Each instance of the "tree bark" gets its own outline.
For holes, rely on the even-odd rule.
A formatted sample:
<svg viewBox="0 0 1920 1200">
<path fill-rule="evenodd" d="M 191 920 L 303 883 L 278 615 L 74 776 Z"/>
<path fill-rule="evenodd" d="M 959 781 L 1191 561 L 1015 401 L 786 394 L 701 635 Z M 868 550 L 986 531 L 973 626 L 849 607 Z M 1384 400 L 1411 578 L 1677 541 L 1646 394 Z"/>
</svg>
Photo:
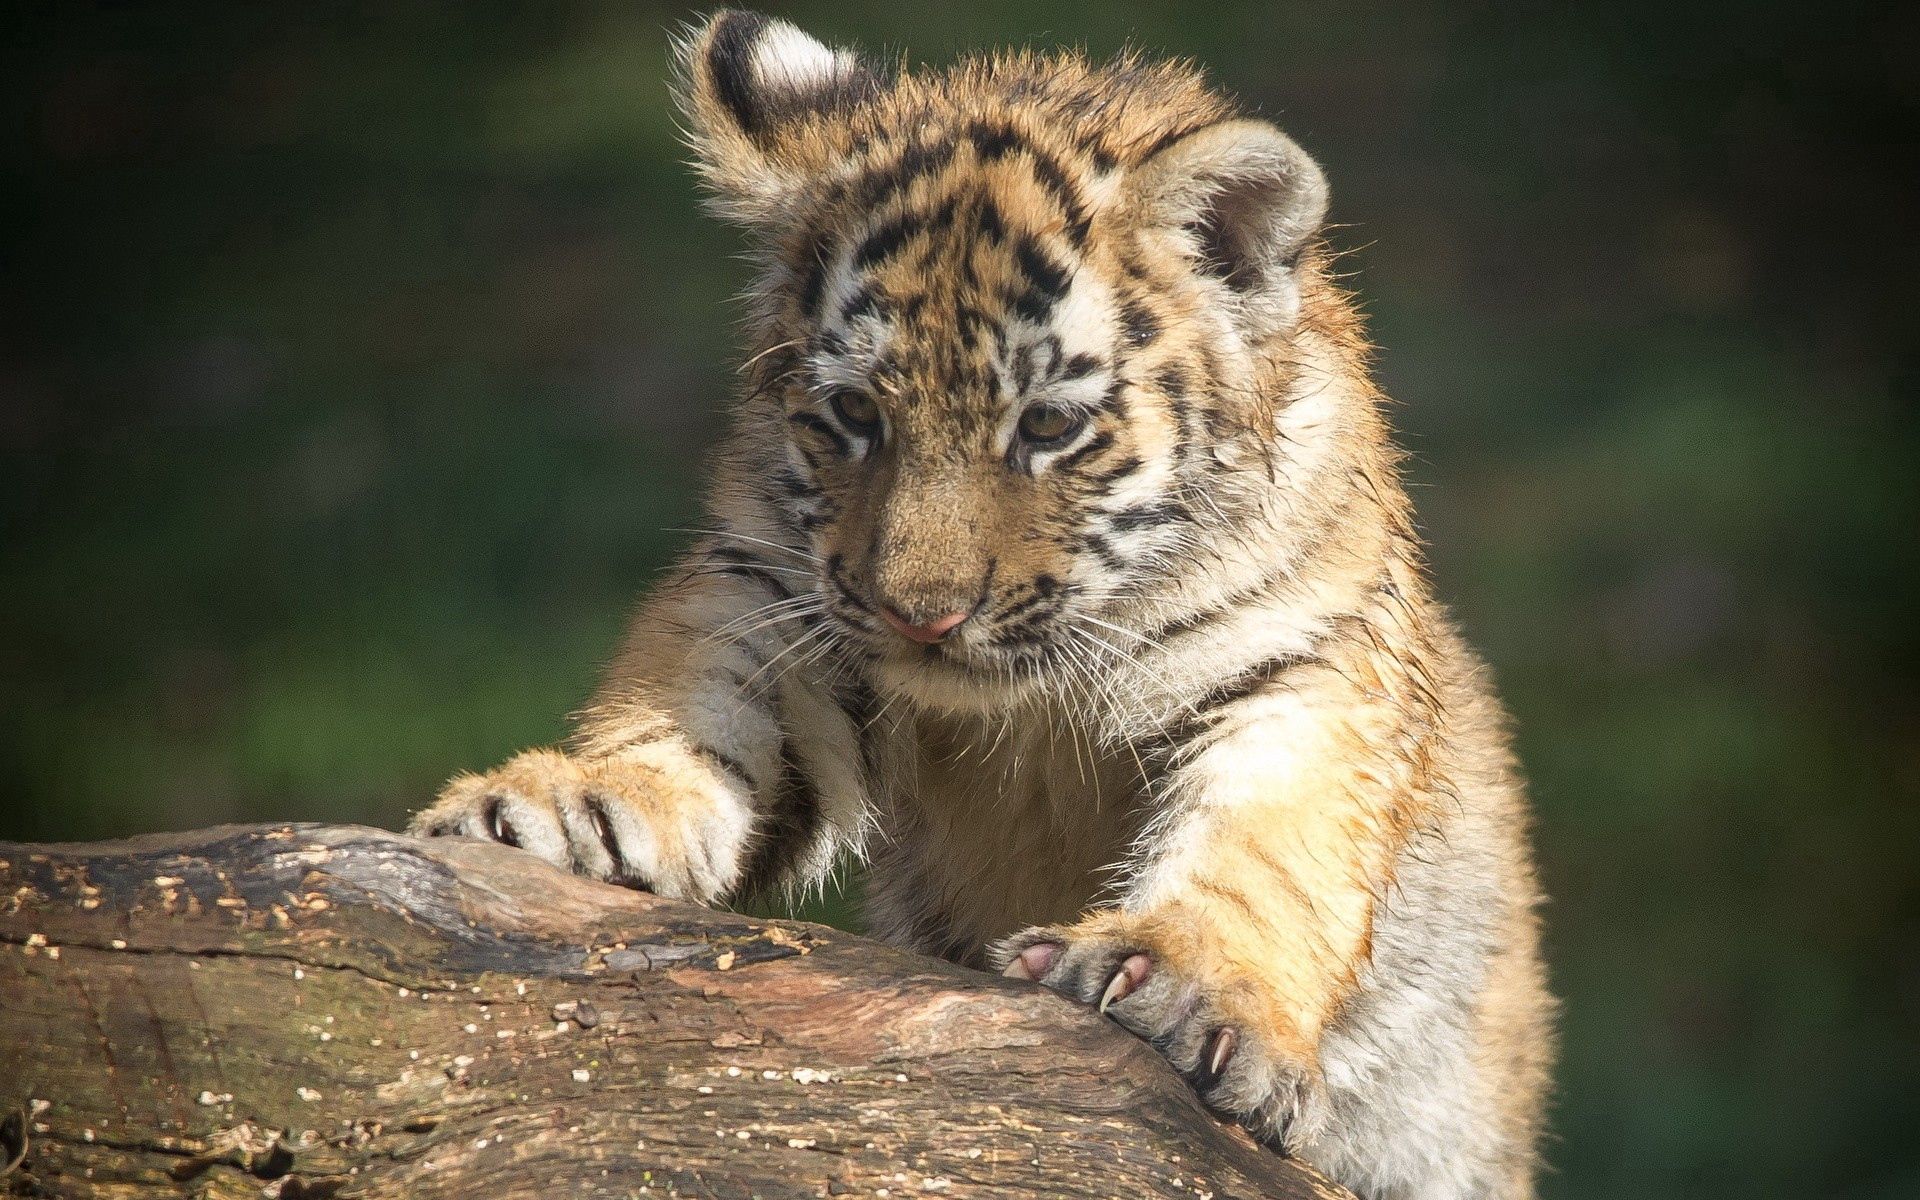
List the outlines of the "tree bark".
<svg viewBox="0 0 1920 1200">
<path fill-rule="evenodd" d="M 1085 1007 L 1042 991 L 817 926 L 710 911 L 568 876 L 512 849 L 460 840 L 422 842 L 362 827 L 244 826 L 89 845 L 0 845 L 0 1169 L 7 1194 L 28 1196 L 389 1197 L 759 1196 L 1342 1197 L 1340 1190 L 1213 1119 L 1156 1053 Z"/>
</svg>

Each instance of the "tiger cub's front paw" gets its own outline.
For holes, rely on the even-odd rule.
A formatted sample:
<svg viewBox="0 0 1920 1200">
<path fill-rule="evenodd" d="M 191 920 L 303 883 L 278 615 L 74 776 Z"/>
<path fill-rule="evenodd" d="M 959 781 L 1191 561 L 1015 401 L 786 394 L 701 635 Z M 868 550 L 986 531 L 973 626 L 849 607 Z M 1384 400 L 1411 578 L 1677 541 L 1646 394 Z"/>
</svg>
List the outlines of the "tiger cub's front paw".
<svg viewBox="0 0 1920 1200">
<path fill-rule="evenodd" d="M 554 751 L 526 751 L 486 774 L 458 776 L 445 787 L 433 805 L 414 816 L 408 832 L 425 837 L 464 835 L 518 847 L 577 874 L 682 899 L 711 904 L 726 895 L 739 880 L 751 831 L 750 805 L 738 786 L 694 761 L 680 763 L 655 752 L 649 761 L 610 758 L 582 761 Z"/>
<path fill-rule="evenodd" d="M 1179 953 L 1165 954 L 1155 940 L 1119 922 L 1095 918 L 1077 926 L 1033 927 L 996 947 L 994 960 L 1008 977 L 1032 980 L 1093 1006 L 1156 1047 L 1215 1110 L 1238 1122 L 1267 1144 L 1295 1154 L 1323 1128 L 1327 1107 L 1316 1053 L 1243 990 L 1179 965 Z"/>
</svg>

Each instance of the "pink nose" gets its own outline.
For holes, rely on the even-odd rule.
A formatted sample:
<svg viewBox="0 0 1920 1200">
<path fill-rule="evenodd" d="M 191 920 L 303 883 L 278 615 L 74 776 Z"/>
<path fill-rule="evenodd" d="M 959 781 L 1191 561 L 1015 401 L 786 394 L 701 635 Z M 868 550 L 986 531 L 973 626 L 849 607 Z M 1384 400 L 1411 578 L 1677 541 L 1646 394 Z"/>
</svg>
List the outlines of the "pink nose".
<svg viewBox="0 0 1920 1200">
<path fill-rule="evenodd" d="M 903 636 L 917 643 L 932 644 L 941 641 L 966 620 L 970 613 L 963 611 L 952 612 L 922 624 L 913 624 L 889 607 L 881 606 L 880 611 L 882 616 L 891 627 Z"/>
</svg>

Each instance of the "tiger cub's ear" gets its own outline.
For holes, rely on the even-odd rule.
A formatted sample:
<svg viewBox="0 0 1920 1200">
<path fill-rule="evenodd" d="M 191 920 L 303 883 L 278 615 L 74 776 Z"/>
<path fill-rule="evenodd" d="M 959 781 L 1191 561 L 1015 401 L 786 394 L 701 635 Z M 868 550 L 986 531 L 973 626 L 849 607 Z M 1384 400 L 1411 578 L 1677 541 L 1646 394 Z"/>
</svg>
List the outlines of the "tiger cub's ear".
<svg viewBox="0 0 1920 1200">
<path fill-rule="evenodd" d="M 794 197 L 836 155 L 833 135 L 812 119 L 854 106 L 878 93 L 884 77 L 851 51 L 828 47 L 787 22 L 744 10 L 721 10 L 679 45 L 679 99 L 687 118 L 698 165 L 722 214 L 745 225 L 761 225 L 777 220 Z"/>
<path fill-rule="evenodd" d="M 1328 189 L 1322 169 L 1289 137 L 1265 121 L 1238 119 L 1207 126 L 1171 142 L 1136 167 L 1128 186 L 1150 222 L 1184 234 L 1198 271 L 1224 283 L 1248 334 L 1258 338 L 1290 325 L 1299 308 L 1295 269 L 1301 254 L 1320 230 L 1328 205 Z"/>
</svg>

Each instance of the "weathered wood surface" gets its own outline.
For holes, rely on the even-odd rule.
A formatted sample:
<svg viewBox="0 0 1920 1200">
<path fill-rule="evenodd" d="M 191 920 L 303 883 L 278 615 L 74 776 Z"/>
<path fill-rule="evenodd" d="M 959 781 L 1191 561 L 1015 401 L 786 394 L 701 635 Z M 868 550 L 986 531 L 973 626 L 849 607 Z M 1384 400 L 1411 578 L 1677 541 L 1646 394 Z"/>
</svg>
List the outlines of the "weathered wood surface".
<svg viewBox="0 0 1920 1200">
<path fill-rule="evenodd" d="M 0 1189 L 22 1196 L 392 1197 L 759 1196 L 1339 1197 L 1344 1193 L 1214 1121 L 1153 1051 L 1085 1008 L 1052 995 L 821 927 L 712 912 L 570 877 L 512 849 L 463 841 L 422 842 L 358 827 L 263 825 L 88 845 L 0 845 L 0 1168 Z"/>
</svg>

